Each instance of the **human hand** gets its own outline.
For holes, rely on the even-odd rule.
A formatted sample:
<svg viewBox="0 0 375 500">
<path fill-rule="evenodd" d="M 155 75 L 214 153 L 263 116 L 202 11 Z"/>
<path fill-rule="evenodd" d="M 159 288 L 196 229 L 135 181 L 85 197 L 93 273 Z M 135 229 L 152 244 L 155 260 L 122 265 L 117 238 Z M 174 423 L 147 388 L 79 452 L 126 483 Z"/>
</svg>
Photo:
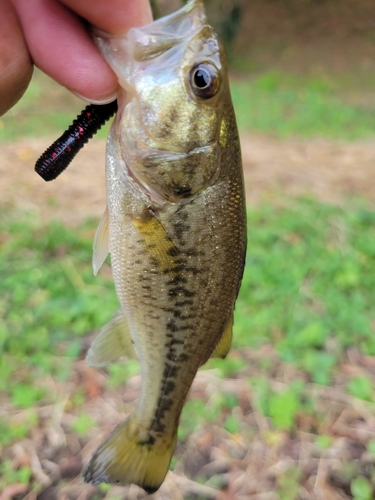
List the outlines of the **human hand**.
<svg viewBox="0 0 375 500">
<path fill-rule="evenodd" d="M 0 0 L 0 116 L 13 106 L 20 98 L 26 90 L 32 75 L 33 67 L 29 54 L 16 13 L 10 0 Z"/>
<path fill-rule="evenodd" d="M 103 103 L 116 99 L 117 79 L 93 43 L 86 29 L 84 20 L 97 27 L 113 34 L 126 33 L 131 27 L 140 26 L 152 21 L 152 17 L 149 0 L 0 0 L 0 115 L 6 112 L 21 98 L 29 83 L 32 73 L 32 62 L 59 83 L 89 102 L 96 103 Z"/>
</svg>

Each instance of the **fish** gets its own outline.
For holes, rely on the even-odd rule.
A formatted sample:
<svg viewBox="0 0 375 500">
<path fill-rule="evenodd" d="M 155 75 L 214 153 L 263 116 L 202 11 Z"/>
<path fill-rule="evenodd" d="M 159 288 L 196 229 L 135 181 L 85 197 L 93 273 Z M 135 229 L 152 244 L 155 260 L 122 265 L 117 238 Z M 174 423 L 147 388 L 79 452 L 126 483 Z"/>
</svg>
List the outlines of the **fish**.
<svg viewBox="0 0 375 500">
<path fill-rule="evenodd" d="M 191 0 L 177 12 L 139 28 L 133 28 L 124 36 L 115 36 L 96 30 L 93 36 L 101 52 L 118 77 L 118 111 L 109 133 L 106 154 L 106 186 L 107 206 L 94 240 L 93 267 L 95 275 L 110 252 L 113 278 L 121 307 L 94 340 L 87 356 L 88 365 L 98 367 L 131 359 L 140 359 L 141 385 L 139 400 L 133 412 L 119 424 L 93 455 L 83 473 L 85 482 L 96 484 L 103 482 L 121 485 L 137 484 L 150 494 L 156 491 L 164 481 L 175 449 L 180 415 L 198 369 L 211 357 L 225 358 L 229 350 L 232 338 L 233 313 L 243 273 L 246 248 L 246 214 L 240 143 L 230 92 L 224 49 L 214 30 L 207 22 L 203 0 Z"/>
</svg>

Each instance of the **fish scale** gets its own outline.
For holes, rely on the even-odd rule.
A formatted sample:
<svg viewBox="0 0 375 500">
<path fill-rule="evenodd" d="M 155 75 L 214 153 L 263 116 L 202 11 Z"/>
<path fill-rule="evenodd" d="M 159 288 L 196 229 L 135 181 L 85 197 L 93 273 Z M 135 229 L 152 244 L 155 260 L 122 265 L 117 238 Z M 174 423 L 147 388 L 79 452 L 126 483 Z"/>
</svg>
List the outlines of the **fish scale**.
<svg viewBox="0 0 375 500">
<path fill-rule="evenodd" d="M 165 477 L 174 450 L 181 411 L 198 369 L 211 356 L 225 357 L 229 349 L 232 335 L 233 311 L 242 276 L 246 246 L 246 215 L 239 139 L 229 89 L 224 54 L 214 31 L 207 25 L 202 0 L 192 0 L 178 12 L 144 27 L 132 30 L 123 40 L 100 32 L 97 36 L 98 46 L 129 94 L 120 93 L 119 112 L 112 126 L 107 143 L 106 181 L 107 185 L 107 209 L 95 239 L 93 264 L 96 272 L 110 250 L 112 270 L 121 309 L 107 327 L 103 328 L 89 352 L 88 360 L 96 360 L 98 367 L 106 363 L 100 351 L 106 345 L 105 353 L 110 361 L 137 356 L 140 360 L 142 381 L 139 401 L 133 413 L 119 425 L 94 454 L 84 472 L 85 480 L 94 483 L 137 484 L 150 493 L 158 489 Z M 194 71 L 197 66 L 215 81 L 207 90 L 194 88 Z M 166 32 L 171 39 L 165 41 Z"/>
</svg>

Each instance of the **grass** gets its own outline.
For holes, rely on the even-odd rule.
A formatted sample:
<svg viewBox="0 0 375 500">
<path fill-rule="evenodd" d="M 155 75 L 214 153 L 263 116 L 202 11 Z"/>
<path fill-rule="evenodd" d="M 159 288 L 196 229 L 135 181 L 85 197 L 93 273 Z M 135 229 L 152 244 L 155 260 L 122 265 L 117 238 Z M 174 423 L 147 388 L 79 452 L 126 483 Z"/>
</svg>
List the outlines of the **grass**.
<svg viewBox="0 0 375 500">
<path fill-rule="evenodd" d="M 248 214 L 249 246 L 242 288 L 237 303 L 233 347 L 257 349 L 268 342 L 275 345 L 282 360 L 293 363 L 316 383 L 330 384 L 332 371 L 338 366 L 347 348 L 357 347 L 365 354 L 375 357 L 375 213 L 362 204 L 347 211 L 310 200 L 290 200 L 282 207 L 276 208 L 266 205 L 257 209 L 250 209 Z M 69 361 L 80 355 L 81 346 L 80 337 L 99 328 L 119 306 L 112 281 L 102 274 L 94 279 L 91 268 L 92 240 L 95 224 L 89 221 L 74 231 L 56 222 L 42 228 L 34 216 L 22 216 L 2 211 L 0 234 L 2 243 L 0 249 L 0 308 L 1 312 L 0 333 L 1 356 L 0 373 L 0 387 L 18 407 L 29 407 L 47 395 L 36 381 L 43 375 L 50 374 L 64 381 L 69 375 Z M 246 363 L 239 358 L 229 357 L 226 361 L 210 360 L 208 367 L 217 367 L 224 378 L 240 372 Z M 367 377 L 357 377 L 348 387 L 349 393 L 373 401 L 373 388 Z M 110 369 L 110 385 L 115 386 L 138 371 L 132 363 L 126 371 L 117 365 Z"/>
<path fill-rule="evenodd" d="M 202 370 L 209 375 L 213 368 L 222 380 L 243 379 L 254 398 L 251 405 L 271 423 L 264 437 L 269 446 L 276 446 L 285 431 L 292 435 L 299 429 L 316 438 L 316 453 L 325 453 L 336 441 L 325 425 L 327 416 L 311 392 L 311 383 L 323 386 L 336 384 L 348 349 L 357 349 L 363 354 L 375 357 L 375 213 L 359 200 L 346 210 L 307 199 L 285 199 L 283 205 L 250 208 L 248 214 L 248 230 L 249 246 L 243 282 L 236 309 L 233 349 L 226 360 L 210 360 Z M 5 452 L 13 444 L 31 437 L 45 423 L 38 409 L 60 404 L 61 392 L 55 390 L 60 383 L 70 385 L 84 348 L 86 336 L 104 324 L 118 305 L 112 281 L 105 270 L 94 279 L 90 263 L 96 221 L 88 221 L 73 230 L 57 222 L 42 227 L 35 214 L 21 214 L 2 210 L 0 218 L 0 346 L 0 398 L 6 411 L 0 417 L 0 443 Z M 244 421 L 241 409 L 244 388 L 233 394 L 222 382 L 208 400 L 193 394 L 184 408 L 179 431 L 179 447 L 172 467 L 178 467 L 182 452 L 192 433 L 207 426 L 216 426 L 237 442 L 252 442 L 256 429 Z M 68 418 L 65 430 L 84 443 L 95 433 L 100 419 L 87 405 L 87 384 L 81 380 L 68 393 L 64 411 Z M 368 404 L 375 403 L 374 377 L 368 372 L 355 372 L 342 386 L 347 395 Z M 126 382 L 140 371 L 136 362 L 126 365 L 115 365 L 108 368 L 107 390 L 125 391 Z M 38 487 L 30 467 L 13 467 L 6 454 L 1 462 L 4 485 L 16 482 Z M 295 490 L 293 498 L 297 498 L 303 474 L 296 464 L 275 486 L 281 498 L 288 498 L 288 491 Z M 347 477 L 356 498 L 367 498 L 372 487 L 370 480 L 351 467 Z M 281 385 L 273 380 L 272 372 L 277 367 L 286 373 L 290 365 L 297 374 Z M 256 361 L 250 357 L 271 345 L 275 346 L 272 356 L 259 356 Z M 374 447 L 370 440 L 369 454 Z"/>
<path fill-rule="evenodd" d="M 249 212 L 249 249 L 243 284 L 237 306 L 237 332 L 234 345 L 240 347 L 246 345 L 256 348 L 264 341 L 274 342 L 284 361 L 294 362 L 310 374 L 314 382 L 329 383 L 331 370 L 338 362 L 342 353 L 352 346 L 360 347 L 361 351 L 368 355 L 375 355 L 375 311 L 373 306 L 375 299 L 375 214 L 364 206 L 348 211 L 329 205 L 320 204 L 312 200 L 303 200 L 296 202 L 291 200 L 286 206 L 275 210 L 268 206 Z"/>
<path fill-rule="evenodd" d="M 350 140 L 373 136 L 375 128 L 375 108 L 370 102 L 363 106 L 351 104 L 345 97 L 345 87 L 342 82 L 346 78 L 335 76 L 328 77 L 300 76 L 277 72 L 265 72 L 255 77 L 246 76 L 239 79 L 233 78 L 231 85 L 233 100 L 240 129 L 272 134 L 282 137 L 321 137 Z M 9 112 L 0 119 L 0 142 L 12 141 L 24 136 L 37 137 L 44 135 L 59 136 L 69 125 L 85 104 L 57 85 L 40 72 L 36 72 L 32 82 L 22 100 Z M 99 137 L 106 137 L 108 130 L 108 123 L 99 133 Z"/>
<path fill-rule="evenodd" d="M 297 136 L 308 138 L 317 136 L 335 139 L 344 139 L 351 140 L 366 137 L 373 136 L 375 128 L 375 108 L 370 102 L 365 106 L 354 105 L 346 102 L 341 91 L 342 84 L 333 77 L 329 78 L 305 77 L 275 72 L 269 72 L 250 79 L 234 80 L 231 86 L 234 105 L 240 129 L 274 134 L 281 137 Z"/>
<path fill-rule="evenodd" d="M 62 379 L 69 377 L 69 359 L 76 357 L 80 348 L 75 339 L 100 326 L 107 321 L 116 308 L 117 301 L 113 287 L 109 281 L 101 277 L 94 281 L 90 264 L 92 247 L 93 225 L 83 225 L 78 232 L 67 229 L 57 222 L 43 228 L 36 222 L 33 216 L 19 219 L 17 215 L 2 212 L 1 228 L 0 273 L 2 278 L 0 288 L 0 309 L 1 313 L 0 332 L 0 343 L 2 350 L 0 369 L 0 389 L 11 393 L 16 406 L 28 406 L 44 396 L 35 386 L 31 391 L 19 390 L 20 384 L 27 384 L 31 387 L 37 378 L 47 373 Z M 68 339 L 72 341 L 66 349 L 61 349 L 60 343 Z"/>
</svg>

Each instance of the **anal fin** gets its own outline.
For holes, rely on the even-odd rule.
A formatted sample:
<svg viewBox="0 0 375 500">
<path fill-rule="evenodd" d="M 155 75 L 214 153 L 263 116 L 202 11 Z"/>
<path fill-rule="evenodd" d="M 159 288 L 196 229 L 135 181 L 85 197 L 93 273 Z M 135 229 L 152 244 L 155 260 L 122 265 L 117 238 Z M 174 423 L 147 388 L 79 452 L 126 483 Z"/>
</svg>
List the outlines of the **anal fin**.
<svg viewBox="0 0 375 500">
<path fill-rule="evenodd" d="M 101 367 L 111 363 L 117 363 L 131 359 L 137 359 L 133 343 L 130 334 L 127 321 L 121 309 L 115 313 L 110 321 L 102 327 L 99 333 L 94 340 L 87 354 L 86 359 L 87 364 L 92 367 Z"/>
<path fill-rule="evenodd" d="M 215 357 L 224 359 L 227 355 L 230 349 L 232 339 L 233 335 L 233 313 L 225 329 L 219 342 L 213 352 L 211 357 Z"/>
</svg>

